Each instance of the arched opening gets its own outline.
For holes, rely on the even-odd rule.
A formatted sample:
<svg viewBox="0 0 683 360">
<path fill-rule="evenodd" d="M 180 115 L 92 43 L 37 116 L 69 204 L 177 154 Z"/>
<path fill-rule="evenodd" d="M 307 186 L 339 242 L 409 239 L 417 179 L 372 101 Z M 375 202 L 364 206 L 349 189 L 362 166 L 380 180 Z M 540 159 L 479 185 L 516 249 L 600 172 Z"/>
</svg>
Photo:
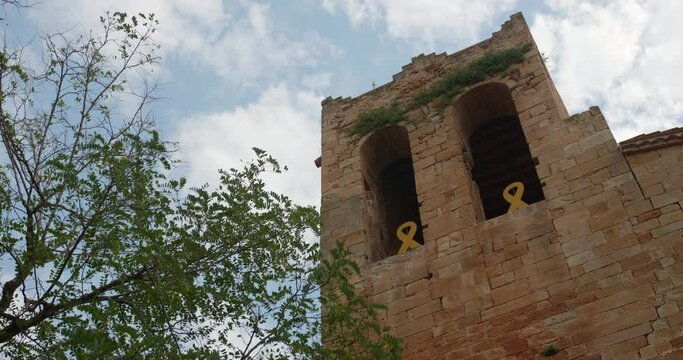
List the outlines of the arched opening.
<svg viewBox="0 0 683 360">
<path fill-rule="evenodd" d="M 418 244 L 424 244 L 415 184 L 413 167 L 408 134 L 405 128 L 398 126 L 392 126 L 380 130 L 371 135 L 364 143 L 361 149 L 361 161 L 364 180 L 366 205 L 368 210 L 368 225 L 370 233 L 368 237 L 371 241 L 369 255 L 371 262 L 399 253 L 406 239 L 399 239 L 397 232 L 400 226 L 408 222 L 412 222 L 416 224 L 412 237 Z M 409 236 L 412 229 L 406 228 L 403 232 L 405 236 Z"/>
<path fill-rule="evenodd" d="M 456 120 L 463 138 L 472 176 L 478 188 L 478 193 L 486 220 L 508 213 L 517 208 L 540 201 L 544 199 L 542 188 L 509 88 L 503 83 L 489 83 L 471 90 L 459 98 L 454 105 Z"/>
</svg>

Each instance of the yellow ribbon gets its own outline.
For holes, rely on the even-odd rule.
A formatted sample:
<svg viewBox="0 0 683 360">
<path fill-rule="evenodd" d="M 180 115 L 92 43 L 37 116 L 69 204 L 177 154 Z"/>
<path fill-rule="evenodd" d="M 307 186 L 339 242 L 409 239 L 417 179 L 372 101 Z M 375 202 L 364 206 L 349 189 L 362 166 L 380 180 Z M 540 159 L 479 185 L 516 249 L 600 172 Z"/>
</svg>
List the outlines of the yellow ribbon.
<svg viewBox="0 0 683 360">
<path fill-rule="evenodd" d="M 521 200 L 524 192 L 524 184 L 521 182 L 513 182 L 506 187 L 503 192 L 503 197 L 510 205 L 508 212 L 509 213 L 522 208 L 526 207 L 528 204 Z M 510 192 L 514 189 L 514 193 Z"/>
<path fill-rule="evenodd" d="M 401 254 L 411 249 L 415 249 L 421 245 L 413 239 L 417 231 L 417 224 L 412 221 L 408 221 L 399 226 L 396 232 L 398 238 L 402 243 L 402 244 L 397 254 Z M 407 234 L 402 231 L 406 228 L 408 228 L 408 232 Z"/>
</svg>

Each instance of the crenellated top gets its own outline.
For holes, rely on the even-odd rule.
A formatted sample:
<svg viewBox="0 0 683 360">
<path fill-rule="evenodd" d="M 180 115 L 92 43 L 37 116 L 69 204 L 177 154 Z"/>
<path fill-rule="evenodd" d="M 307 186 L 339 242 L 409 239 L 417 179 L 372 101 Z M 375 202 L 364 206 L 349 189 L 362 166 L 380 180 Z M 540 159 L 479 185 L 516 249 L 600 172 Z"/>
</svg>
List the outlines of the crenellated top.
<svg viewBox="0 0 683 360">
<path fill-rule="evenodd" d="M 534 42 L 523 14 L 517 13 L 510 16 L 510 20 L 504 23 L 499 31 L 493 33 L 491 37 L 476 44 L 451 54 L 445 52 L 441 53 L 420 54 L 412 58 L 410 63 L 403 66 L 401 71 L 392 76 L 392 81 L 386 83 L 355 97 L 328 97 L 321 101 L 323 108 L 328 106 L 335 107 L 341 104 L 356 103 L 362 103 L 364 99 L 373 98 L 385 92 L 395 92 L 403 87 L 402 83 L 408 80 L 413 81 L 416 74 L 422 72 L 429 74 L 424 80 L 428 82 L 435 74 L 439 74 L 477 58 L 487 51 L 498 50 L 508 47 L 518 45 L 524 42 Z M 427 84 L 413 84 L 413 87 L 421 87 Z M 519 41 L 514 43 L 516 37 Z"/>
</svg>

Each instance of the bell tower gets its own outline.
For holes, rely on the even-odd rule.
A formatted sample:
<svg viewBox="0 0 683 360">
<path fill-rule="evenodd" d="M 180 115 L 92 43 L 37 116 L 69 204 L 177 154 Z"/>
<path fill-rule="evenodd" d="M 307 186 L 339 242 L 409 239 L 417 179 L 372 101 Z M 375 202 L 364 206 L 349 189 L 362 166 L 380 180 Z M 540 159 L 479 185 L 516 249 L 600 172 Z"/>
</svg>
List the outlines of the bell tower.
<svg viewBox="0 0 683 360">
<path fill-rule="evenodd" d="M 659 310 L 665 303 L 671 309 L 683 306 L 683 217 L 683 172 L 668 174 L 670 181 L 661 180 L 662 193 L 645 191 L 652 181 L 650 169 L 664 163 L 655 161 L 643 169 L 642 154 L 660 150 L 634 145 L 626 153 L 615 141 L 600 110 L 595 107 L 570 117 L 551 79 L 522 14 L 514 14 L 491 38 L 453 54 L 418 55 L 385 85 L 354 98 L 326 98 L 322 104 L 322 247 L 327 250 L 340 241 L 347 246 L 363 271 L 356 287 L 371 301 L 388 305 L 381 319 L 404 344 L 405 359 L 531 359 L 552 348 L 570 358 L 585 356 L 608 357 L 612 354 L 670 353 L 676 350 L 671 339 L 681 335 L 683 317 Z M 682 168 L 681 146 L 668 142 L 670 165 Z M 647 222 L 668 214 L 665 221 Z"/>
</svg>

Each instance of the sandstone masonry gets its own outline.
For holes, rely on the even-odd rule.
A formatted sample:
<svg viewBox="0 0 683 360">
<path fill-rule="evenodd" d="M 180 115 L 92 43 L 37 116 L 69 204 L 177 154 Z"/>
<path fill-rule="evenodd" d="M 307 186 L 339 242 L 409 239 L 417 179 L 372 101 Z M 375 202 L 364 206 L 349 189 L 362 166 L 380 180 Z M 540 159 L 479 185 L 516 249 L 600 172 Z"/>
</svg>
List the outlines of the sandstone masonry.
<svg viewBox="0 0 683 360">
<path fill-rule="evenodd" d="M 452 55 L 442 54 L 419 55 L 394 76 L 393 81 L 356 98 L 324 99 L 322 114 L 322 245 L 325 250 L 339 241 L 348 246 L 362 269 L 356 288 L 371 301 L 388 305 L 381 318 L 404 343 L 404 359 L 535 359 L 550 344 L 560 351 L 553 359 L 683 359 L 683 238 L 683 140 L 683 129 L 672 129 L 665 139 L 656 134 L 617 144 L 598 107 L 569 117 L 535 45 L 506 76 L 491 78 L 470 88 L 495 83 L 509 88 L 546 199 L 509 214 L 487 220 L 483 218 L 475 184 L 470 174 L 456 105 L 458 97 L 444 107 L 431 104 L 409 112 L 410 122 L 399 125 L 407 131 L 425 245 L 406 253 L 378 259 L 376 222 L 366 183 L 361 149 L 371 133 L 359 139 L 346 135 L 360 113 L 395 102 L 407 102 L 422 90 L 434 84 L 444 72 L 481 57 L 484 53 L 535 42 L 521 14 L 515 14 L 489 39 Z"/>
</svg>

